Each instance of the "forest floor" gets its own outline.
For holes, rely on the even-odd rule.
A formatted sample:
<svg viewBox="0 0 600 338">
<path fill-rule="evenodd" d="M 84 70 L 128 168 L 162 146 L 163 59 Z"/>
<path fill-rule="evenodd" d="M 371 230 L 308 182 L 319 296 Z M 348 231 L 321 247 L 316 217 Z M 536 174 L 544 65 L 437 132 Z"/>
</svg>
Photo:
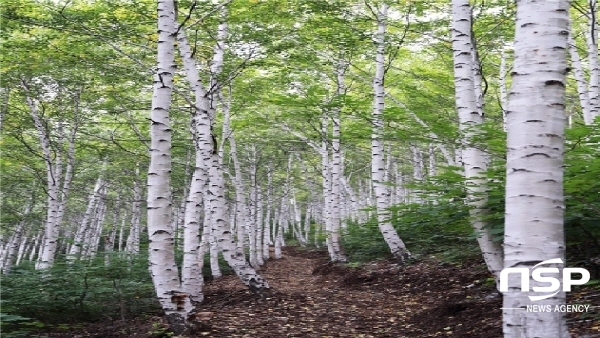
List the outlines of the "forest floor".
<svg viewBox="0 0 600 338">
<path fill-rule="evenodd" d="M 470 261 L 460 266 L 426 259 L 403 267 L 390 260 L 381 260 L 355 267 L 328 263 L 327 252 L 287 247 L 281 260 L 269 260 L 261 271 L 272 289 L 263 299 L 249 292 L 235 276 L 226 276 L 205 285 L 205 299 L 200 314 L 204 324 L 192 337 L 246 337 L 250 338 L 317 337 L 461 337 L 486 338 L 501 337 L 501 297 L 490 297 L 495 289 L 486 281 L 489 276 L 483 264 L 478 261 Z M 76 330 L 45 332 L 46 337 L 81 338 L 85 337 L 108 338 L 136 337 L 141 338 L 159 337 L 161 317 L 149 317 L 125 321 L 91 323 Z M 569 326 L 573 337 L 600 337 L 600 315 L 597 307 L 590 312 L 568 315 Z M 568 304 L 600 304 L 600 289 L 589 288 L 570 293 Z"/>
</svg>

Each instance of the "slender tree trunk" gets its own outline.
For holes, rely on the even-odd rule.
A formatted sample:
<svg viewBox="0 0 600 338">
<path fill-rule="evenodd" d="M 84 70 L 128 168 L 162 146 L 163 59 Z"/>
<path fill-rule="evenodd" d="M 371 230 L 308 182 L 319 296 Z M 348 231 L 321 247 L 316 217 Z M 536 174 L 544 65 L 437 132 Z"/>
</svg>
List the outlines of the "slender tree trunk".
<svg viewBox="0 0 600 338">
<path fill-rule="evenodd" d="M 24 236 L 22 237 L 21 237 L 19 242 L 15 265 L 16 266 L 20 265 L 21 262 L 24 256 L 27 243 L 28 243 L 28 237 Z"/>
<path fill-rule="evenodd" d="M 203 289 L 203 277 L 199 262 L 199 257 L 201 237 L 200 233 L 203 205 L 203 193 L 206 188 L 206 176 L 202 169 L 202 158 L 199 153 L 196 153 L 195 166 L 190 183 L 188 196 L 186 202 L 183 226 L 183 251 L 182 274 L 182 289 L 189 294 L 193 302 L 201 302 L 203 299 L 202 287 Z"/>
<path fill-rule="evenodd" d="M 32 117 L 37 130 L 46 167 L 47 178 L 47 192 L 48 196 L 46 221 L 45 226 L 45 235 L 43 249 L 40 255 L 39 260 L 36 265 L 36 269 L 46 269 L 52 267 L 57 246 L 58 236 L 58 227 L 57 222 L 59 198 L 59 190 L 60 182 L 58 177 L 55 177 L 55 171 L 56 161 L 52 161 L 52 154 L 49 134 L 42 121 L 38 109 L 38 102 L 27 94 L 26 99 Z M 28 84 L 24 81 L 21 82 L 26 91 L 29 91 Z"/>
<path fill-rule="evenodd" d="M 208 167 L 208 187 L 204 203 L 209 205 L 210 217 L 218 244 L 224 258 L 244 283 L 254 292 L 260 294 L 269 287 L 267 282 L 246 262 L 243 251 L 238 248 L 232 234 L 226 210 L 223 171 L 218 154 L 218 147 L 215 136 L 212 132 L 212 118 L 214 118 L 216 97 L 215 91 L 218 86 L 216 80 L 223 62 L 224 46 L 227 35 L 227 23 L 224 18 L 218 27 L 217 42 L 211 65 L 211 80 L 210 93 L 204 89 L 197 74 L 194 61 L 191 56 L 191 49 L 181 29 L 178 36 L 182 58 L 186 66 L 186 75 L 191 87 L 195 94 L 196 102 L 195 112 L 196 116 L 196 131 L 199 142 L 199 152 L 203 161 Z M 225 18 L 226 11 L 223 7 L 222 14 Z M 188 66 L 194 64 L 193 68 Z"/>
<path fill-rule="evenodd" d="M 428 177 L 432 177 L 437 175 L 437 169 L 435 151 L 436 149 L 434 144 L 429 144 L 429 154 L 428 158 L 429 160 L 429 164 Z"/>
<path fill-rule="evenodd" d="M 477 239 L 485 261 L 490 272 L 498 279 L 499 273 L 502 268 L 502 249 L 499 243 L 493 241 L 493 235 L 483 218 L 486 212 L 485 206 L 487 202 L 486 187 L 486 179 L 484 174 L 487 169 L 487 155 L 480 149 L 472 145 L 472 138 L 483 121 L 481 100 L 478 96 L 476 76 L 479 68 L 474 52 L 473 40 L 471 36 L 471 8 L 468 0 L 453 0 L 452 6 L 453 10 L 453 19 L 452 34 L 454 58 L 454 74 L 456 105 L 459 117 L 462 147 L 462 157 L 467 195 L 467 202 L 470 208 L 471 223 L 477 235 Z"/>
<path fill-rule="evenodd" d="M 141 231 L 140 226 L 142 195 L 141 187 L 140 183 L 137 178 L 139 174 L 139 169 L 136 169 L 136 179 L 134 180 L 133 193 L 132 213 L 131 218 L 131 222 L 129 234 L 126 245 L 127 250 L 130 254 L 135 255 L 139 254 L 140 240 L 140 233 Z"/>
<path fill-rule="evenodd" d="M 181 206 L 184 211 L 182 224 L 183 232 L 183 251 L 182 274 L 181 278 L 182 282 L 182 290 L 189 294 L 192 302 L 198 303 L 202 302 L 204 297 L 203 291 L 204 280 L 202 274 L 204 255 L 201 249 L 202 243 L 202 239 L 200 231 L 202 224 L 210 224 L 203 222 L 203 199 L 207 181 L 207 176 L 205 167 L 203 163 L 203 159 L 199 152 L 199 140 L 196 132 L 195 123 L 196 116 L 192 116 L 192 128 L 190 128 L 190 132 L 194 141 L 194 148 L 195 160 L 193 173 L 189 183 L 189 187 L 185 201 Z M 191 67 L 195 68 L 195 64 L 186 56 L 183 58 L 186 71 Z M 182 55 L 186 52 L 183 45 L 180 42 L 179 47 Z M 186 168 L 186 174 L 189 174 L 189 159 Z M 205 234 L 210 235 L 210 228 Z"/>
<path fill-rule="evenodd" d="M 332 261 L 337 261 L 337 255 L 335 246 L 332 240 L 332 224 L 331 211 L 332 207 L 331 200 L 331 175 L 329 150 L 328 139 L 328 116 L 324 113 L 322 117 L 322 124 L 321 128 L 322 136 L 322 142 L 320 151 L 322 160 L 323 192 L 323 214 L 322 216 L 324 224 L 324 228 L 327 236 L 326 241 L 328 252 Z"/>
<path fill-rule="evenodd" d="M 588 14 L 588 28 L 586 38 L 588 53 L 588 59 L 590 76 L 589 81 L 589 97 L 591 122 L 600 115 L 600 76 L 599 49 L 598 39 L 599 35 L 598 31 L 600 27 L 598 24 L 598 7 L 597 0 L 588 0 L 588 5 L 590 10 Z"/>
<path fill-rule="evenodd" d="M 77 260 L 82 252 L 86 250 L 85 246 L 87 243 L 85 242 L 86 236 L 89 236 L 89 232 L 92 231 L 90 224 L 92 221 L 93 214 L 100 196 L 100 191 L 103 185 L 103 181 L 101 177 L 98 177 L 93 190 L 88 199 L 88 204 L 82 220 L 78 226 L 73 241 L 73 243 L 68 252 L 67 260 L 72 261 Z"/>
<path fill-rule="evenodd" d="M 571 59 L 571 65 L 573 69 L 573 73 L 576 81 L 577 86 L 577 90 L 579 97 L 579 101 L 581 106 L 584 123 L 587 125 L 591 124 L 593 120 L 590 109 L 590 100 L 588 88 L 588 84 L 577 48 L 575 41 L 572 34 L 572 29 L 571 31 L 568 40 Z"/>
<path fill-rule="evenodd" d="M 98 250 L 102 233 L 104 229 L 103 227 L 104 221 L 106 214 L 106 188 L 101 190 L 101 195 L 94 220 L 91 234 L 85 257 L 91 259 L 95 258 L 96 254 Z"/>
<path fill-rule="evenodd" d="M 255 176 L 255 181 L 252 183 L 255 185 L 256 201 L 256 219 L 255 223 L 257 228 L 256 235 L 257 242 L 256 244 L 257 256 L 257 260 L 259 265 L 264 265 L 265 261 L 264 254 L 264 227 L 263 194 L 261 186 L 258 182 Z M 268 249 L 268 243 L 267 245 L 267 251 Z"/>
<path fill-rule="evenodd" d="M 383 116 L 385 91 L 384 86 L 385 54 L 385 37 L 388 6 L 384 2 L 379 9 L 377 15 L 377 21 L 378 27 L 375 39 L 376 43 L 376 71 L 373 82 L 374 96 L 374 100 L 372 116 L 371 159 L 371 170 L 372 182 L 375 193 L 376 201 L 376 210 L 379 227 L 385 240 L 394 256 L 403 262 L 410 254 L 405 245 L 391 224 L 389 208 L 389 202 L 390 194 L 389 189 L 384 180 L 385 175 L 383 137 L 384 133 L 384 123 Z"/>
<path fill-rule="evenodd" d="M 341 240 L 340 236 L 341 222 L 341 213 L 340 209 L 341 199 L 341 180 L 342 174 L 341 139 L 341 135 L 340 106 L 336 106 L 331 110 L 332 130 L 332 142 L 331 151 L 332 155 L 331 166 L 331 173 L 330 177 L 331 181 L 330 200 L 329 206 L 330 212 L 330 240 L 334 255 L 332 258 L 335 261 L 345 262 L 347 259 L 341 248 Z M 345 86 L 345 79 L 346 63 L 339 60 L 335 70 L 336 74 L 336 99 L 341 100 L 346 91 Z M 341 105 L 341 101 L 336 104 Z"/>
<path fill-rule="evenodd" d="M 119 230 L 118 243 L 117 248 L 118 246 L 118 251 L 121 252 L 123 251 L 123 247 L 124 235 L 126 221 L 125 216 L 124 214 L 121 220 L 121 224 Z"/>
<path fill-rule="evenodd" d="M 274 253 L 275 259 L 281 259 L 282 257 L 282 250 L 283 240 L 282 227 L 277 220 L 277 224 L 275 232 L 274 249 Z"/>
<path fill-rule="evenodd" d="M 14 231 L 8 243 L 6 243 L 6 251 L 2 261 L 2 274 L 8 274 L 14 263 L 15 259 L 17 256 L 20 245 L 24 236 L 25 229 L 26 223 L 24 219 L 19 222 Z M 33 205 L 29 204 L 24 212 L 23 217 L 27 217 L 31 213 Z"/>
<path fill-rule="evenodd" d="M 423 170 L 424 166 L 423 163 L 423 159 L 421 151 L 417 145 L 411 143 L 410 148 L 412 156 L 413 172 L 413 183 L 417 185 L 422 182 L 423 178 Z M 422 190 L 418 189 L 413 189 L 412 194 L 412 201 L 419 204 L 423 203 L 422 194 Z"/>
<path fill-rule="evenodd" d="M 272 201 L 272 169 L 270 163 L 267 167 L 267 193 L 266 200 L 267 198 L 266 208 L 266 212 L 264 221 L 263 244 L 263 259 L 267 261 L 270 257 L 270 244 L 272 244 L 271 239 L 271 227 Z"/>
<path fill-rule="evenodd" d="M 563 175 L 564 168 L 563 155 L 564 148 L 566 63 L 569 2 L 565 0 L 545 1 L 519 0 L 517 4 L 515 47 L 515 60 L 507 116 L 508 124 L 505 235 L 504 240 L 504 268 L 533 268 L 537 263 L 550 259 L 565 259 Z M 504 337 L 517 338 L 544 337 L 562 338 L 569 337 L 564 312 L 532 312 L 521 310 L 528 305 L 552 306 L 565 305 L 565 292 L 561 290 L 548 298 L 532 302 L 527 296 L 540 296 L 535 292 L 521 292 L 519 274 L 508 275 L 508 289 L 503 298 L 503 324 Z M 530 287 L 548 286 L 546 282 L 539 282 L 529 279 Z M 564 264 L 551 264 L 561 270 Z M 562 282 L 561 276 L 553 276 Z"/>
<path fill-rule="evenodd" d="M 249 260 L 252 267 L 258 270 L 261 267 L 258 259 L 260 248 L 258 245 L 259 242 L 257 232 L 258 225 L 256 217 L 257 202 L 256 183 L 256 175 L 257 171 L 256 162 L 256 149 L 253 145 L 251 150 L 249 170 L 250 182 L 249 196 L 246 215 L 247 217 L 247 229 L 249 240 Z"/>
<path fill-rule="evenodd" d="M 506 112 L 508 108 L 508 97 L 506 79 L 507 72 L 506 61 L 506 52 L 504 48 L 501 53 L 501 60 L 499 72 L 499 82 L 500 96 L 500 100 L 502 111 L 503 129 L 506 133 L 507 130 L 506 121 Z"/>
<path fill-rule="evenodd" d="M 237 145 L 233 134 L 229 136 L 230 151 L 230 155 L 234 165 L 234 178 L 236 205 L 235 221 L 238 232 L 238 249 L 243 248 L 243 245 L 246 234 L 249 240 L 250 263 L 255 269 L 259 266 L 256 260 L 255 243 L 256 245 L 254 227 L 250 218 L 248 202 L 245 195 L 246 187 L 243 180 L 241 168 L 237 153 Z M 227 107 L 224 111 L 225 120 L 229 120 L 229 112 Z"/>
<path fill-rule="evenodd" d="M 35 239 L 29 258 L 30 261 L 34 261 L 36 259 L 36 255 L 40 252 L 43 241 L 44 232 L 42 230 L 35 238 Z"/>
</svg>

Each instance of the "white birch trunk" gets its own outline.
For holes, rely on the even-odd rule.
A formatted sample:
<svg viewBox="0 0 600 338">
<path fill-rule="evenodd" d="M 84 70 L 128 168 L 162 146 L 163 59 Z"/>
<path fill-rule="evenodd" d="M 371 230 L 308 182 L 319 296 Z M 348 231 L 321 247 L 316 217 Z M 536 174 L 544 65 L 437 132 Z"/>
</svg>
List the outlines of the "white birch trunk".
<svg viewBox="0 0 600 338">
<path fill-rule="evenodd" d="M 42 230 L 35 238 L 35 240 L 30 254 L 29 255 L 29 261 L 34 261 L 36 258 L 38 253 L 41 249 L 41 244 L 42 246 L 44 233 Z"/>
<path fill-rule="evenodd" d="M 181 290 L 178 268 L 175 262 L 173 235 L 171 225 L 172 210 L 171 195 L 171 135 L 172 131 L 169 115 L 173 85 L 173 77 L 176 70 L 174 57 L 175 47 L 175 32 L 176 26 L 174 2 L 167 0 L 158 0 L 158 33 L 157 72 L 154 78 L 151 118 L 151 129 L 150 162 L 148 174 L 147 208 L 148 212 L 149 256 L 151 274 L 159 302 L 165 312 L 172 330 L 177 334 L 184 332 L 186 319 L 193 309 L 189 296 Z"/>
<path fill-rule="evenodd" d="M 199 141 L 199 152 L 204 162 L 209 166 L 208 173 L 208 188 L 206 202 L 210 208 L 210 217 L 215 233 L 216 239 L 224 258 L 244 283 L 254 292 L 260 294 L 269 287 L 267 282 L 246 262 L 243 251 L 239 250 L 233 237 L 227 215 L 224 188 L 223 172 L 217 152 L 218 148 L 212 130 L 211 120 L 214 114 L 215 104 L 214 96 L 217 85 L 216 78 L 223 64 L 224 45 L 227 35 L 227 23 L 223 21 L 219 24 L 217 36 L 217 44 L 211 67 L 211 92 L 207 93 L 202 86 L 198 77 L 197 72 L 186 69 L 186 74 L 196 98 L 196 130 Z M 191 50 L 181 30 L 178 39 L 184 60 L 191 60 Z"/>
<path fill-rule="evenodd" d="M 577 86 L 577 90 L 579 97 L 579 101 L 581 106 L 584 123 L 589 126 L 593 121 L 592 115 L 590 109 L 590 98 L 588 88 L 588 84 L 577 48 L 576 44 L 571 31 L 568 38 L 569 48 L 571 59 L 571 64 L 576 82 Z"/>
<path fill-rule="evenodd" d="M 17 251 L 15 266 L 21 265 L 20 264 L 25 254 L 25 250 L 28 240 L 29 239 L 25 236 L 24 236 L 20 238 L 20 239 L 18 247 L 18 253 Z"/>
<path fill-rule="evenodd" d="M 264 260 L 270 259 L 270 245 L 272 244 L 271 239 L 271 227 L 272 201 L 272 169 L 270 163 L 267 167 L 267 185 L 266 210 L 263 228 L 263 240 L 262 255 Z"/>
<path fill-rule="evenodd" d="M 434 144 L 429 144 L 429 157 L 428 155 L 429 162 L 428 177 L 432 177 L 437 175 L 437 170 L 435 150 L 436 148 Z"/>
<path fill-rule="evenodd" d="M 85 242 L 86 234 L 89 238 L 89 232 L 93 229 L 90 229 L 90 225 L 96 205 L 100 196 L 100 191 L 103 185 L 103 181 L 101 177 L 98 177 L 93 190 L 88 199 L 88 204 L 82 220 L 78 226 L 72 244 L 68 253 L 67 260 L 72 261 L 77 260 L 82 252 L 86 250 L 85 246 L 87 243 Z"/>
<path fill-rule="evenodd" d="M 211 276 L 215 279 L 219 279 L 222 275 L 219 265 L 218 260 L 218 256 L 219 252 L 218 247 L 217 240 L 215 236 L 215 231 L 213 227 L 213 223 L 211 217 L 211 208 L 208 199 L 204 199 L 203 231 L 202 236 L 202 240 L 200 246 L 200 255 L 203 265 L 205 253 L 208 252 L 209 256 L 209 263 L 211 270 Z"/>
<path fill-rule="evenodd" d="M 376 45 L 376 72 L 373 80 L 374 98 L 372 117 L 371 156 L 371 170 L 372 182 L 375 194 L 376 201 L 376 210 L 379 227 L 385 240 L 394 256 L 402 262 L 411 255 L 393 227 L 390 220 L 389 203 L 390 194 L 388 186 L 384 182 L 385 173 L 383 140 L 384 128 L 384 123 L 383 116 L 385 91 L 384 86 L 385 50 L 385 37 L 388 6 L 384 2 L 378 11 L 377 16 L 378 29 L 375 37 Z"/>
<path fill-rule="evenodd" d="M 24 220 L 21 220 L 15 229 L 7 244 L 2 262 L 2 274 L 8 274 L 13 265 L 19 265 L 14 263 L 16 257 L 22 241 L 26 223 Z M 31 206 L 27 206 L 29 207 L 25 210 L 24 217 L 31 212 Z"/>
<path fill-rule="evenodd" d="M 483 218 L 487 201 L 486 188 L 486 181 L 484 173 L 487 169 L 487 155 L 480 149 L 471 145 L 473 137 L 476 133 L 476 129 L 483 122 L 482 105 L 477 95 L 477 83 L 473 69 L 479 67 L 473 65 L 475 58 L 473 54 L 474 47 L 472 43 L 471 30 L 471 8 L 468 0 L 453 0 L 452 4 L 453 12 L 453 20 L 452 33 L 454 60 L 454 74 L 456 105 L 459 117 L 462 147 L 462 157 L 467 195 L 467 203 L 470 208 L 471 223 L 477 235 L 477 240 L 489 271 L 497 278 L 502 267 L 502 249 L 498 242 L 494 242 L 492 233 Z"/>
<path fill-rule="evenodd" d="M 185 200 L 183 200 L 179 209 L 182 214 L 177 221 L 177 227 L 182 227 L 182 246 L 183 256 L 181 282 L 181 286 L 183 291 L 190 295 L 190 299 L 194 303 L 202 302 L 204 297 L 202 289 L 204 284 L 204 280 L 202 275 L 203 257 L 201 254 L 201 235 L 200 230 L 203 217 L 203 193 L 206 188 L 206 172 L 203 168 L 202 158 L 197 150 L 198 146 L 198 142 L 197 135 L 193 126 L 190 131 L 194 142 L 194 148 L 195 160 L 193 173 L 189 183 L 189 188 L 184 189 Z M 184 62 L 186 70 L 195 65 L 189 63 L 190 60 L 184 58 Z M 188 160 L 186 166 L 186 178 L 189 174 L 190 162 L 188 153 Z M 195 115 L 192 118 L 192 127 L 195 122 Z M 182 48 L 181 43 L 178 48 Z M 175 231 L 177 235 L 177 228 Z"/>
<path fill-rule="evenodd" d="M 505 235 L 504 240 L 504 268 L 530 268 L 540 262 L 557 258 L 565 260 L 563 174 L 563 161 L 565 114 L 566 61 L 569 1 L 563 0 L 538 2 L 521 0 L 517 2 L 517 10 L 513 80 L 509 98 L 508 121 Z M 565 292 L 561 290 L 551 297 L 533 302 L 527 296 L 540 296 L 535 292 L 521 292 L 519 274 L 508 274 L 508 292 L 504 292 L 503 303 L 503 324 L 504 336 L 514 338 L 545 337 L 561 338 L 569 337 L 564 312 L 530 312 L 521 309 L 529 305 L 552 306 L 565 305 Z M 531 278 L 529 282 L 530 287 L 547 286 L 546 282 L 537 282 Z M 564 266 L 552 264 L 560 270 Z M 561 276 L 554 276 L 562 283 Z"/>
<path fill-rule="evenodd" d="M 130 254 L 135 255 L 139 254 L 140 240 L 140 231 L 141 233 L 140 224 L 141 212 L 142 194 L 140 182 L 137 179 L 139 173 L 139 169 L 136 169 L 136 179 L 134 180 L 132 209 L 131 222 L 128 239 L 127 237 L 126 249 Z"/>
<path fill-rule="evenodd" d="M 235 220 L 238 233 L 238 249 L 243 248 L 244 239 L 246 234 L 248 236 L 250 256 L 250 263 L 255 269 L 259 266 L 256 259 L 256 239 L 253 225 L 249 213 L 249 206 L 245 195 L 246 189 L 242 175 L 241 166 L 237 154 L 237 147 L 234 135 L 232 134 L 229 139 L 230 147 L 230 155 L 234 165 L 234 179 L 236 206 Z M 224 111 L 225 120 L 229 121 L 229 111 L 227 107 Z"/>
<path fill-rule="evenodd" d="M 220 269 L 219 262 L 218 257 L 219 259 L 219 252 L 220 252 L 218 244 L 218 239 L 215 235 L 216 229 L 211 229 L 212 234 L 209 249 L 210 260 L 211 274 L 214 279 L 218 279 L 218 278 L 222 277 L 222 273 Z"/>
<path fill-rule="evenodd" d="M 499 72 L 499 79 L 500 101 L 502 111 L 503 131 L 505 132 L 507 131 L 506 120 L 506 112 L 508 108 L 508 98 L 506 78 L 507 73 L 506 60 L 506 53 L 505 49 L 502 49 L 501 56 L 501 60 Z"/>
<path fill-rule="evenodd" d="M 278 225 L 276 227 L 275 233 L 276 233 L 274 242 L 274 253 L 275 259 L 281 259 L 282 257 L 282 253 L 283 237 L 281 223 L 280 225 L 278 221 Z"/>
<path fill-rule="evenodd" d="M 106 202 L 105 204 L 106 189 L 103 189 L 101 200 L 99 201 L 98 210 L 96 214 L 94 219 L 94 223 L 92 235 L 90 239 L 89 245 L 87 247 L 87 251 L 86 258 L 94 259 L 98 250 L 103 230 L 103 226 L 106 213 Z"/>
<path fill-rule="evenodd" d="M 341 179 L 342 175 L 341 138 L 341 130 L 340 111 L 341 107 L 337 106 L 331 110 L 332 130 L 331 143 L 332 141 L 331 154 L 332 152 L 331 168 L 330 201 L 329 205 L 330 217 L 330 241 L 333 251 L 333 255 L 332 260 L 343 262 L 347 261 L 346 255 L 342 252 L 340 235 L 341 223 L 341 214 L 340 210 L 341 198 Z M 336 76 L 336 91 L 335 95 L 339 100 L 345 93 L 345 78 L 346 64 L 340 60 L 335 68 Z"/>
<path fill-rule="evenodd" d="M 201 237 L 200 230 L 202 217 L 203 203 L 203 193 L 206 188 L 206 177 L 205 173 L 202 169 L 203 165 L 202 158 L 198 152 L 196 152 L 195 166 L 190 183 L 189 190 L 185 204 L 185 208 L 183 226 L 183 251 L 182 274 L 182 290 L 189 294 L 193 302 L 201 302 L 203 299 L 203 277 L 199 262 L 204 257 L 199 257 Z"/>
<path fill-rule="evenodd" d="M 247 229 L 249 240 L 249 261 L 252 267 L 258 270 L 261 264 L 260 264 L 258 259 L 259 243 L 257 231 L 258 225 L 256 215 L 257 204 L 256 181 L 256 174 L 257 170 L 256 163 L 256 148 L 252 146 L 250 163 L 249 167 L 250 185 L 250 195 L 248 201 L 247 211 L 246 215 L 247 219 Z"/>
<path fill-rule="evenodd" d="M 588 29 L 586 34 L 586 38 L 588 53 L 588 60 L 590 76 L 589 81 L 589 97 L 591 122 L 593 122 L 596 117 L 600 115 L 600 66 L 599 59 L 598 38 L 599 36 L 598 31 L 600 27 L 597 19 L 599 14 L 598 9 L 597 0 L 588 0 L 588 5 L 590 10 L 588 14 Z"/>
<path fill-rule="evenodd" d="M 323 188 L 322 186 L 323 192 L 323 214 L 322 216 L 324 224 L 324 229 L 326 233 L 326 244 L 331 261 L 337 261 L 336 249 L 332 240 L 332 224 L 331 211 L 332 207 L 331 200 L 331 178 L 330 161 L 328 141 L 328 116 L 324 113 L 322 117 L 322 123 L 321 130 L 322 134 L 321 149 L 320 149 L 322 164 Z"/>
<path fill-rule="evenodd" d="M 413 172 L 413 183 L 419 184 L 423 178 L 423 160 L 421 152 L 417 145 L 411 144 L 410 148 L 412 156 Z M 412 202 L 419 204 L 423 202 L 421 197 L 422 191 L 418 189 L 413 189 L 412 194 Z"/>
<path fill-rule="evenodd" d="M 126 220 L 124 215 L 121 220 L 121 224 L 119 230 L 118 243 L 117 247 L 119 252 L 122 252 L 123 250 L 124 233 L 125 229 Z"/>
<path fill-rule="evenodd" d="M 263 245 L 264 237 L 263 208 L 262 189 L 260 184 L 256 180 L 256 176 L 255 174 L 253 185 L 255 186 L 256 202 L 256 217 L 255 221 L 256 227 L 256 239 L 257 261 L 259 265 L 264 265 L 265 261 L 263 254 L 264 252 L 264 243 Z"/>
<path fill-rule="evenodd" d="M 58 177 L 55 177 L 55 169 L 56 161 L 53 162 L 49 136 L 39 114 L 38 107 L 38 102 L 27 94 L 26 100 L 37 131 L 42 150 L 42 154 L 46 165 L 47 181 L 47 192 L 48 196 L 47 205 L 47 212 L 45 226 L 45 235 L 43 249 L 39 256 L 39 260 L 36 264 L 36 269 L 46 269 L 52 267 L 57 246 L 58 236 L 58 227 L 57 222 L 59 198 L 59 190 L 60 182 Z M 21 82 L 26 91 L 29 91 L 29 87 L 25 81 Z"/>
</svg>

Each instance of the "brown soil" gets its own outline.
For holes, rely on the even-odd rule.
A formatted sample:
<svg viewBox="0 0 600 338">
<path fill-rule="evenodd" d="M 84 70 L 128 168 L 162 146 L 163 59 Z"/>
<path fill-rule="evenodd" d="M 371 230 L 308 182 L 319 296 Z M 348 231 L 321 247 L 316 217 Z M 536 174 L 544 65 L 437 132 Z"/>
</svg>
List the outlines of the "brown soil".
<svg viewBox="0 0 600 338">
<path fill-rule="evenodd" d="M 357 268 L 328 263 L 326 252 L 289 247 L 284 249 L 284 257 L 280 260 L 270 260 L 261 271 L 271 286 L 271 292 L 261 299 L 247 291 L 235 276 L 228 276 L 208 283 L 205 288 L 205 299 L 199 316 L 204 322 L 193 337 L 246 337 L 250 338 L 311 337 L 461 337 L 486 338 L 501 337 L 501 297 L 492 297 L 494 288 L 484 283 L 489 276 L 481 262 L 473 261 L 460 266 L 431 261 L 423 261 L 403 267 L 390 260 L 372 262 Z M 124 322 L 108 322 L 89 324 L 77 330 L 45 332 L 48 337 L 144 338 L 159 337 L 164 321 L 160 316 Z M 600 316 L 596 308 L 593 313 L 569 315 L 569 324 L 573 337 L 600 337 Z M 589 288 L 570 294 L 577 299 L 570 299 L 569 303 L 600 304 L 600 290 Z"/>
</svg>

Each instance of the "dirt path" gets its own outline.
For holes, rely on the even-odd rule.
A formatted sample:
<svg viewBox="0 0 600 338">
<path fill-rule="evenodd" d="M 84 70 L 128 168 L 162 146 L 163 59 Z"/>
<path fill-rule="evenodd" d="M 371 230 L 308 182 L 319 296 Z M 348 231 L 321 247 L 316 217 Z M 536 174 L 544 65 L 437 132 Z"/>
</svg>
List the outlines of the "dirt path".
<svg viewBox="0 0 600 338">
<path fill-rule="evenodd" d="M 418 263 L 403 267 L 388 260 L 371 263 L 355 268 L 329 264 L 326 252 L 302 250 L 298 248 L 285 247 L 283 259 L 269 261 L 261 272 L 271 285 L 271 292 L 263 298 L 259 298 L 248 291 L 235 276 L 229 276 L 207 283 L 205 290 L 206 297 L 201 309 L 205 324 L 193 337 L 225 337 L 270 338 L 299 337 L 321 338 L 330 337 L 412 337 L 419 338 L 430 337 L 485 338 L 501 337 L 501 298 L 488 299 L 494 288 L 485 284 L 488 274 L 482 262 L 471 262 L 458 266 L 431 261 Z M 146 338 L 157 338 L 156 324 L 162 320 L 158 316 L 122 322 L 96 323 L 68 333 L 52 333 L 47 337 Z M 600 316 L 596 313 L 586 318 L 574 316 L 569 317 L 571 331 L 574 337 L 596 337 L 600 327 Z M 577 292 L 579 304 L 584 297 L 587 303 L 600 304 L 600 291 L 592 289 L 588 292 Z"/>
<path fill-rule="evenodd" d="M 485 278 L 485 274 L 451 278 L 452 267 L 440 267 L 435 271 L 421 271 L 428 266 L 417 264 L 404 269 L 388 261 L 369 264 L 359 269 L 354 269 L 328 264 L 323 252 L 300 251 L 294 248 L 286 248 L 283 259 L 270 261 L 262 272 L 269 282 L 273 292 L 264 299 L 257 299 L 239 285 L 238 281 L 231 277 L 211 284 L 206 288 L 207 298 L 203 311 L 213 312 L 205 333 L 209 337 L 428 337 L 497 337 L 501 335 L 499 301 L 482 299 L 466 287 Z M 489 315 L 482 319 L 481 305 L 487 305 Z"/>
</svg>

